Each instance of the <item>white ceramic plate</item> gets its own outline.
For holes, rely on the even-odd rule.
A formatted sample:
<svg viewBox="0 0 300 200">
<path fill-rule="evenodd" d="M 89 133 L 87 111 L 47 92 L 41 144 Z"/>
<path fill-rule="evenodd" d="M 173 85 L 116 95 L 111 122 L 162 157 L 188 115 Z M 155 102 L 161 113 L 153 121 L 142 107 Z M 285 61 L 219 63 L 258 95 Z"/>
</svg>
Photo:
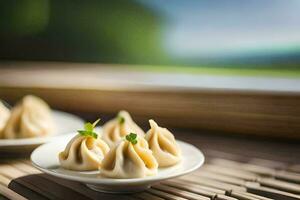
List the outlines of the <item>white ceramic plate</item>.
<svg viewBox="0 0 300 200">
<path fill-rule="evenodd" d="M 56 127 L 56 131 L 51 136 L 43 137 L 28 138 L 12 139 L 0 139 L 0 153 L 1 151 L 10 152 L 17 152 L 25 150 L 29 150 L 41 144 L 54 140 L 58 137 L 61 137 L 62 135 L 69 134 L 75 130 L 82 128 L 84 121 L 80 118 L 74 115 L 65 112 L 57 111 L 53 111 L 53 116 Z"/>
<path fill-rule="evenodd" d="M 34 166 L 46 173 L 54 176 L 62 178 L 80 182 L 85 184 L 89 187 L 94 190 L 105 192 L 116 193 L 130 193 L 140 191 L 146 189 L 155 183 L 164 180 L 172 178 L 186 174 L 191 172 L 197 169 L 202 165 L 204 161 L 204 157 L 201 151 L 197 148 L 187 143 L 181 141 L 177 141 L 179 145 L 182 150 L 182 154 L 183 160 L 178 164 L 172 167 L 164 168 L 159 169 L 156 175 L 143 178 L 123 179 L 114 179 L 105 177 L 98 171 L 82 172 L 67 170 L 60 167 L 58 157 L 59 152 L 63 151 L 66 145 L 71 138 L 72 137 L 65 137 L 64 140 L 56 141 L 51 142 L 43 145 L 34 150 L 31 156 L 31 160 Z"/>
</svg>

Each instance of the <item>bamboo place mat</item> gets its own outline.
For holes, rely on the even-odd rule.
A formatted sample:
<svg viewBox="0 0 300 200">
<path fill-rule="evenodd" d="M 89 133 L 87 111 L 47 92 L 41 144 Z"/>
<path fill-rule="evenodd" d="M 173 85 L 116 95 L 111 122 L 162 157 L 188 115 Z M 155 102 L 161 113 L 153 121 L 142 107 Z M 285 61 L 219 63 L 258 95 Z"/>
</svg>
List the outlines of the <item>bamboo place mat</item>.
<svg viewBox="0 0 300 200">
<path fill-rule="evenodd" d="M 247 162 L 243 162 L 221 158 L 210 158 L 207 163 L 203 167 L 191 174 L 181 177 L 164 181 L 143 192 L 130 195 L 114 195 L 96 192 L 88 188 L 83 184 L 58 178 L 42 173 L 31 165 L 30 161 L 22 159 L 2 161 L 0 167 L 0 191 L 4 198 L 17 199 L 96 199 L 173 199 L 179 200 L 183 199 L 216 200 L 257 200 L 280 199 L 300 199 L 300 165 L 283 163 L 279 162 L 262 160 L 251 159 Z"/>
<path fill-rule="evenodd" d="M 205 164 L 199 169 L 191 174 L 161 182 L 147 190 L 143 192 L 127 195 L 114 195 L 93 191 L 82 184 L 77 182 L 62 179 L 42 173 L 31 165 L 29 159 L 0 159 L 0 195 L 0 199 L 56 199 L 116 199 L 120 200 L 127 199 L 143 199 L 150 200 L 170 199 L 182 200 L 186 199 L 213 200 L 267 200 L 271 199 L 286 200 L 300 200 L 300 163 L 299 159 L 300 151 L 299 144 L 282 141 L 278 142 L 235 137 L 198 134 L 184 131 L 184 133 L 175 135 L 177 138 L 193 144 L 197 146 L 203 151 L 206 158 Z"/>
</svg>

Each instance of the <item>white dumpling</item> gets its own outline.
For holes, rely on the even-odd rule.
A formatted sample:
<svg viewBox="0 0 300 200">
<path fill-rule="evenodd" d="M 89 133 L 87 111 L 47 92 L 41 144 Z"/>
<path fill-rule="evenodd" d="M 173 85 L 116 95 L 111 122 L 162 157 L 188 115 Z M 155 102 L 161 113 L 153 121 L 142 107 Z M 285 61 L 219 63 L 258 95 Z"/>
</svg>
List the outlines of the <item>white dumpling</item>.
<svg viewBox="0 0 300 200">
<path fill-rule="evenodd" d="M 135 133 L 140 136 L 143 137 L 145 133 L 144 132 L 132 119 L 128 112 L 124 111 L 120 111 L 115 119 L 113 119 L 107 122 L 103 127 L 103 133 L 102 137 L 107 144 L 111 147 L 120 140 L 126 135 L 132 132 Z"/>
<path fill-rule="evenodd" d="M 55 128 L 51 113 L 51 110 L 45 101 L 37 97 L 29 95 L 23 98 L 21 102 L 16 105 L 11 111 L 11 114 L 4 129 L 3 134 L 3 138 L 25 138 L 42 136 L 46 136 L 52 133 Z"/>
<path fill-rule="evenodd" d="M 148 141 L 149 147 L 152 151 L 154 156 L 156 159 L 158 163 L 159 167 L 166 167 L 174 165 L 181 161 L 181 151 L 175 140 L 174 136 L 168 129 L 160 127 L 157 124 L 154 120 L 149 120 L 150 125 L 150 129 L 146 134 L 145 139 Z"/>
<path fill-rule="evenodd" d="M 8 108 L 0 101 L 0 138 L 4 137 L 2 136 L 4 128 L 8 119 L 10 115 L 10 112 Z"/>
<path fill-rule="evenodd" d="M 105 155 L 109 152 L 109 148 L 107 144 L 103 140 L 99 138 L 95 139 L 96 138 L 90 137 L 82 136 L 78 134 L 68 143 L 64 151 L 59 154 L 59 161 L 62 167 L 67 169 L 79 171 L 83 171 L 98 170 Z"/>
<path fill-rule="evenodd" d="M 148 146 L 147 142 L 142 137 L 137 137 L 137 143 L 133 144 L 125 139 L 121 141 L 110 150 L 103 160 L 100 168 L 100 172 L 105 176 L 113 178 L 137 178 L 155 175 L 157 172 L 158 165 L 157 162 Z"/>
</svg>

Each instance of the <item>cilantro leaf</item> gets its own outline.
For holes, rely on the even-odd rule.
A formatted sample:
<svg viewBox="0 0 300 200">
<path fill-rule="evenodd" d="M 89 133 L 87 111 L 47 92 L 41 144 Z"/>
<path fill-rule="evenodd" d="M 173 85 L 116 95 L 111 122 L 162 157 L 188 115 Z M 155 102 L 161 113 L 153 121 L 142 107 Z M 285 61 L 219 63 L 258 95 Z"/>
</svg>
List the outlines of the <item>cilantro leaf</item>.
<svg viewBox="0 0 300 200">
<path fill-rule="evenodd" d="M 93 137 L 93 138 L 97 139 L 98 135 L 95 131 L 94 133 L 94 129 L 96 125 L 100 120 L 99 118 L 98 120 L 96 120 L 93 124 L 89 122 L 87 123 L 85 123 L 84 128 L 84 130 L 79 130 L 77 131 L 80 135 L 89 137 Z"/>
<path fill-rule="evenodd" d="M 125 122 L 125 118 L 121 116 L 118 116 L 118 118 L 119 124 L 123 124 Z"/>
<path fill-rule="evenodd" d="M 96 139 L 97 139 L 98 136 L 97 133 L 89 131 L 82 130 L 78 130 L 78 133 L 83 136 L 92 137 Z"/>
<path fill-rule="evenodd" d="M 126 135 L 126 137 L 125 137 L 127 141 L 128 141 L 135 145 L 136 143 L 137 145 L 137 134 L 133 133 L 129 133 L 131 134 Z"/>
<path fill-rule="evenodd" d="M 129 134 L 131 135 L 131 139 L 134 140 L 137 138 L 137 134 L 133 133 Z"/>
<path fill-rule="evenodd" d="M 83 130 L 77 130 L 77 131 L 80 135 L 85 136 L 87 133 L 87 131 Z"/>
<path fill-rule="evenodd" d="M 85 123 L 84 128 L 86 131 L 93 131 L 94 125 L 93 127 L 93 123 L 92 125 L 89 121 L 88 123 Z"/>
<path fill-rule="evenodd" d="M 128 135 L 126 135 L 126 140 L 131 141 L 131 137 Z"/>
<path fill-rule="evenodd" d="M 135 145 L 136 143 L 137 145 L 137 140 L 132 140 L 131 143 Z"/>
</svg>

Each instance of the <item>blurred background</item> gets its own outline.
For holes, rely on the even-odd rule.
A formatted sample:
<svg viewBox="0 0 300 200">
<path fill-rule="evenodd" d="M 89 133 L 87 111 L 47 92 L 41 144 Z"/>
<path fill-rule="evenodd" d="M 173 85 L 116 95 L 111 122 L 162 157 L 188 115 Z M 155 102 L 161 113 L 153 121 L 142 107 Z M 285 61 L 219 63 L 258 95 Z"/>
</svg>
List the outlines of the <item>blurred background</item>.
<svg viewBox="0 0 300 200">
<path fill-rule="evenodd" d="M 225 2 L 216 0 L 210 1 L 199 1 L 195 0 L 185 1 L 174 0 L 170 1 L 159 1 L 131 0 L 123 1 L 115 0 L 110 2 L 93 0 L 79 1 L 23 0 L 19 1 L 0 1 L 0 59 L 5 60 L 26 60 L 91 62 L 129 64 L 164 66 L 177 66 L 183 69 L 187 66 L 206 69 L 214 68 L 245 69 L 266 69 L 290 71 L 289 75 L 299 74 L 300 66 L 300 3 L 296 0 L 256 0 L 250 1 L 230 0 Z"/>
<path fill-rule="evenodd" d="M 104 113 L 112 114 L 119 109 L 127 109 L 138 116 L 146 118 L 154 116 L 171 125 L 198 129 L 253 134 L 259 135 L 263 134 L 284 136 L 299 137 L 300 123 L 299 97 L 300 85 L 300 2 L 296 0 L 254 0 L 250 1 L 236 0 L 221 1 L 217 0 L 164 1 L 128 0 L 124 1 L 118 0 L 109 1 L 93 0 L 80 1 L 76 0 L 12 0 L 14 1 L 0 1 L 0 95 L 13 103 L 23 95 L 33 93 L 46 99 L 53 107 L 73 112 Z M 81 107 L 71 101 L 75 98 L 86 106 Z M 178 122 L 178 113 L 185 113 L 186 117 Z M 86 95 L 85 99 L 78 97 L 79 91 Z"/>
<path fill-rule="evenodd" d="M 136 123 L 145 131 L 149 130 L 148 119 L 153 119 L 162 127 L 166 127 L 175 135 L 176 139 L 190 143 L 200 148 L 205 154 L 205 166 L 197 173 L 182 179 L 178 179 L 178 186 L 171 186 L 169 181 L 150 189 L 157 192 L 157 199 L 234 199 L 300 199 L 300 59 L 300 0 L 0 0 L 0 99 L 12 107 L 26 95 L 31 94 L 40 97 L 48 103 L 53 110 L 65 111 L 91 122 L 101 117 L 100 126 L 114 117 L 121 110 L 128 111 Z M 93 192 L 77 184 L 46 176 L 42 174 L 18 177 L 32 173 L 31 162 L 23 159 L 9 161 L 3 158 L 12 158 L 12 152 L 18 156 L 32 150 L 35 146 L 30 144 L 22 148 L 22 140 L 8 140 L 9 148 L 5 148 L 6 140 L 0 138 L 0 200 L 2 184 L 30 199 L 81 199 L 105 199 L 111 196 Z M 66 128 L 69 123 L 59 120 Z M 179 187 L 183 182 L 186 189 Z M 121 199 L 121 195 L 111 198 Z M 253 196 L 254 193 L 265 197 Z"/>
</svg>

